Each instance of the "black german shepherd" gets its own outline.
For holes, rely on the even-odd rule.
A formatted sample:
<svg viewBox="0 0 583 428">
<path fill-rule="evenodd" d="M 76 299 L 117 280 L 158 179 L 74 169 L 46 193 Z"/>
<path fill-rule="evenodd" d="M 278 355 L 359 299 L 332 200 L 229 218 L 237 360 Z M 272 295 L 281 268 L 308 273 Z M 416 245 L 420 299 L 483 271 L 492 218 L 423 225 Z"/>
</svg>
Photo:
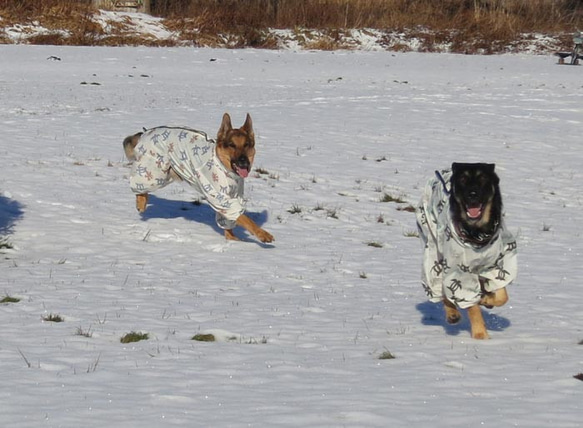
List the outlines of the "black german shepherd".
<svg viewBox="0 0 583 428">
<path fill-rule="evenodd" d="M 505 287 L 512 282 L 516 275 L 516 242 L 513 236 L 504 229 L 502 200 L 499 183 L 494 164 L 478 163 L 452 163 L 452 169 L 436 173 L 437 177 L 429 181 L 417 210 L 417 220 L 420 236 L 424 242 L 423 285 L 431 301 L 444 303 L 447 323 L 456 323 L 461 319 L 460 308 L 467 309 L 473 337 L 477 339 L 487 339 L 488 335 L 479 305 L 490 307 L 504 305 L 509 298 Z"/>
</svg>

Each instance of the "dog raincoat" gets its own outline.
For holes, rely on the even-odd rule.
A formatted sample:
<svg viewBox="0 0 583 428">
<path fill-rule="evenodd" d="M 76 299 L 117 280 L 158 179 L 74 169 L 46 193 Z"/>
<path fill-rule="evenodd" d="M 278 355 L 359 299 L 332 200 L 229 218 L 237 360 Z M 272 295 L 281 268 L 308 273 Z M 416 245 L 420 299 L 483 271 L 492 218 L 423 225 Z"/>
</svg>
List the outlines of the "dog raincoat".
<svg viewBox="0 0 583 428">
<path fill-rule="evenodd" d="M 152 192 L 165 186 L 173 181 L 169 173 L 171 167 L 182 179 L 193 187 L 204 196 L 207 201 L 217 213 L 216 218 L 217 224 L 224 229 L 231 229 L 235 227 L 236 220 L 245 210 L 245 202 L 243 198 L 244 186 L 244 180 L 233 172 L 226 169 L 215 153 L 216 144 L 214 140 L 209 139 L 205 133 L 185 128 L 171 127 L 158 127 L 146 131 L 141 135 L 135 150 L 136 161 L 134 162 L 130 181 L 131 190 L 137 194 Z"/>
<path fill-rule="evenodd" d="M 462 309 L 478 304 L 484 292 L 491 292 L 506 287 L 517 277 L 517 246 L 515 238 L 501 224 L 498 231 L 489 243 L 483 246 L 477 246 L 463 240 L 457 232 L 452 220 L 450 212 L 449 195 L 451 171 L 447 170 L 440 173 L 436 172 L 437 176 L 428 181 L 416 211 L 418 228 L 424 247 L 422 270 L 422 284 L 431 302 L 441 302 L 444 297 Z"/>
</svg>

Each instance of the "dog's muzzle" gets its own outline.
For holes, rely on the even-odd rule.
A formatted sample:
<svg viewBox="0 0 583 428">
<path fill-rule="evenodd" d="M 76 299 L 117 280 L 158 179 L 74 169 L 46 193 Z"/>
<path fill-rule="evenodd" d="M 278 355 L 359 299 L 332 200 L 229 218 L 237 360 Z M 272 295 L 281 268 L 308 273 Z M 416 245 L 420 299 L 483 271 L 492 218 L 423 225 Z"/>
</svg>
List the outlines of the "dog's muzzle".
<svg viewBox="0 0 583 428">
<path fill-rule="evenodd" d="M 242 154 L 238 159 L 232 160 L 231 165 L 234 172 L 242 178 L 246 178 L 249 174 L 251 166 L 248 157 Z"/>
<path fill-rule="evenodd" d="M 465 207 L 467 216 L 471 219 L 475 220 L 479 219 L 482 215 L 483 204 L 481 202 L 481 195 L 475 190 L 470 190 L 466 196 L 466 202 Z"/>
</svg>

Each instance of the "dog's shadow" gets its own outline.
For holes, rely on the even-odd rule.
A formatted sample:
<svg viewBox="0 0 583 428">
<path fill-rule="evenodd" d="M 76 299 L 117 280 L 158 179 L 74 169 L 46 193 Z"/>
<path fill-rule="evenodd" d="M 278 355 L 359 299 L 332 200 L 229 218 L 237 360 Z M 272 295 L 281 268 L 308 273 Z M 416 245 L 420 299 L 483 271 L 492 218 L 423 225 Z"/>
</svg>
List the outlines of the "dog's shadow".
<svg viewBox="0 0 583 428">
<path fill-rule="evenodd" d="M 173 200 L 161 198 L 149 193 L 148 207 L 146 211 L 140 215 L 143 221 L 156 218 L 168 219 L 183 218 L 187 220 L 206 225 L 210 227 L 223 236 L 224 232 L 217 224 L 215 219 L 216 213 L 206 202 Z M 272 245 L 259 242 L 247 231 L 241 227 L 236 227 L 234 232 L 241 241 L 250 242 L 256 242 L 260 245 L 269 249 Z M 267 222 L 268 218 L 267 211 L 257 212 L 247 212 L 245 213 L 260 227 Z"/>
<path fill-rule="evenodd" d="M 471 326 L 467 317 L 466 311 L 462 311 L 462 320 L 458 323 L 453 325 L 446 322 L 445 317 L 445 311 L 442 304 L 438 304 L 427 301 L 417 305 L 416 308 L 422 315 L 422 324 L 432 326 L 442 326 L 448 335 L 456 336 L 463 331 L 471 331 Z M 508 319 L 499 315 L 493 314 L 481 309 L 485 323 L 487 329 L 491 331 L 502 331 L 509 327 L 511 323 Z"/>
</svg>

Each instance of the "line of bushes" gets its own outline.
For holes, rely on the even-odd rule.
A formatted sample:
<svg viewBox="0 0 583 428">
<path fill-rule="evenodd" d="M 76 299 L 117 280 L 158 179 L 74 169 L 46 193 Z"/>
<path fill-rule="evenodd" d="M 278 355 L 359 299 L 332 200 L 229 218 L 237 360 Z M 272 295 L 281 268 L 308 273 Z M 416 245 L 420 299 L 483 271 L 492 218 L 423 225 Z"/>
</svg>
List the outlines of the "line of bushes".
<svg viewBox="0 0 583 428">
<path fill-rule="evenodd" d="M 569 34 L 583 27 L 583 2 L 579 0 L 150 0 L 151 14 L 164 18 L 165 26 L 179 34 L 180 40 L 197 45 L 211 46 L 226 38 L 236 41 L 228 44 L 233 47 L 249 46 L 271 48 L 277 47 L 277 42 L 267 33 L 266 29 L 310 29 L 319 30 L 326 35 L 325 43 L 333 48 L 340 45 L 342 31 L 352 28 L 366 28 L 387 31 L 401 31 L 420 40 L 427 51 L 440 44 L 448 44 L 454 52 L 476 53 L 494 53 L 502 51 L 526 33 Z M 55 33 L 40 36 L 28 43 L 61 44 L 171 44 L 171 41 L 145 40 L 120 32 L 105 35 L 103 29 L 91 19 L 94 9 L 90 0 L 0 0 L 0 15 L 3 24 L 37 21 L 48 29 L 66 30 L 66 35 Z M 565 44 L 570 43 L 570 36 L 564 36 Z"/>
<path fill-rule="evenodd" d="M 166 17 L 206 18 L 209 26 L 222 30 L 245 26 L 260 28 L 291 28 L 298 27 L 322 29 L 337 28 L 409 28 L 421 26 L 436 30 L 446 30 L 478 27 L 485 28 L 493 27 L 498 31 L 530 32 L 535 31 L 574 31 L 583 24 L 583 3 L 579 0 L 151 0 L 153 14 Z"/>
</svg>

